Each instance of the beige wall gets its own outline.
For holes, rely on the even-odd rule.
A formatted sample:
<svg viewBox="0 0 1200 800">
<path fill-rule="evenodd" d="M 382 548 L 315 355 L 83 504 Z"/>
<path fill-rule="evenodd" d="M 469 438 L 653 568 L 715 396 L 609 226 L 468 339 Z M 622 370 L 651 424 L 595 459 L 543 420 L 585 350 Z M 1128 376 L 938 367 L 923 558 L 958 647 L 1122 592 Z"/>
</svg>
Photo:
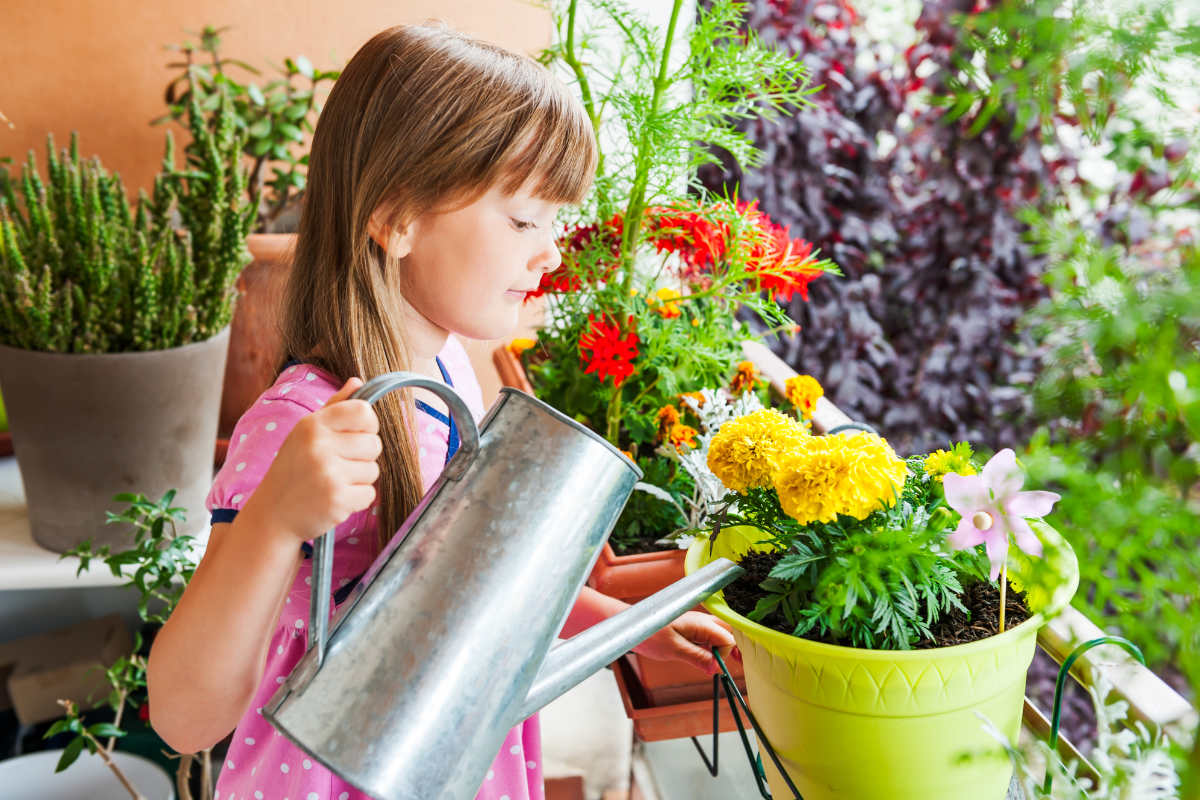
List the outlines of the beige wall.
<svg viewBox="0 0 1200 800">
<path fill-rule="evenodd" d="M 549 13 L 529 0 L 323 0 L 5 0 L 0 6 L 0 109 L 13 127 L 0 123 L 0 154 L 20 163 L 32 147 L 43 173 L 45 134 L 53 133 L 59 146 L 66 145 L 72 130 L 78 130 L 83 156 L 98 155 L 109 170 L 120 173 L 129 188 L 148 187 L 162 157 L 165 126 L 151 126 L 148 121 L 164 113 L 163 90 L 176 71 L 165 67 L 174 54 L 162 48 L 166 43 L 180 43 L 207 24 L 233 27 L 223 37 L 222 54 L 244 60 L 262 71 L 261 80 L 274 75 L 270 65 L 301 53 L 320 69 L 339 67 L 373 34 L 390 25 L 439 18 L 462 31 L 531 54 L 549 42 L 553 31 Z M 497 388 L 489 357 L 491 342 L 471 347 L 488 403 Z"/>
</svg>

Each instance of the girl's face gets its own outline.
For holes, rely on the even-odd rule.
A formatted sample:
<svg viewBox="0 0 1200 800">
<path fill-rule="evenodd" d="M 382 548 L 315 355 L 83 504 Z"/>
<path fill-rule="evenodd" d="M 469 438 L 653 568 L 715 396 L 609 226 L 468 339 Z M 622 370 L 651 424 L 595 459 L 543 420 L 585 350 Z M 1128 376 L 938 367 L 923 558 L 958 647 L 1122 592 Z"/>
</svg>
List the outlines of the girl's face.
<svg viewBox="0 0 1200 800">
<path fill-rule="evenodd" d="M 423 214 L 414 221 L 404 238 L 411 249 L 401 263 L 400 286 L 404 298 L 411 307 L 412 324 L 427 330 L 410 332 L 419 337 L 424 333 L 431 337 L 452 332 L 474 339 L 498 339 L 509 335 L 515 328 L 526 293 L 537 288 L 543 274 L 558 267 L 562 261 L 556 246 L 553 222 L 561 205 L 536 198 L 522 189 L 511 196 L 494 187 L 473 203 L 453 211 Z"/>
</svg>

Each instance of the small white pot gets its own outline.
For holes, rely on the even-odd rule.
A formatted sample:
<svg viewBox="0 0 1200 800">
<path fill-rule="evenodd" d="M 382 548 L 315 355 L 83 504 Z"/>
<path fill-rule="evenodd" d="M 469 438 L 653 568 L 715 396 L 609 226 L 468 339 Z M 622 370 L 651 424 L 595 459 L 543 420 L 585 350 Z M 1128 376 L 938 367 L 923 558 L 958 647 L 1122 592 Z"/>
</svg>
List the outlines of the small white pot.
<svg viewBox="0 0 1200 800">
<path fill-rule="evenodd" d="M 0 786 L 5 800 L 116 800 L 130 800 L 130 795 L 114 774 L 98 755 L 83 752 L 77 760 L 61 773 L 54 771 L 63 751 L 59 749 L 38 752 L 0 761 Z M 133 786 L 147 800 L 174 800 L 176 796 L 172 779 L 158 764 L 138 755 L 117 751 L 111 756 Z"/>
</svg>

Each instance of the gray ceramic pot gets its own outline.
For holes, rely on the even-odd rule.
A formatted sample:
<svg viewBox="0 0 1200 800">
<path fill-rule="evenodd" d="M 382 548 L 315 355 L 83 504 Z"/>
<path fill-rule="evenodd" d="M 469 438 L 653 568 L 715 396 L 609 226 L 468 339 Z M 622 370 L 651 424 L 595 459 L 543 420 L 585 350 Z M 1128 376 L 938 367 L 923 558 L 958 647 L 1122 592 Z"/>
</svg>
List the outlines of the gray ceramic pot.
<svg viewBox="0 0 1200 800">
<path fill-rule="evenodd" d="M 135 492 L 156 501 L 168 488 L 178 489 L 174 504 L 187 510 L 179 533 L 193 534 L 207 527 L 204 499 L 212 481 L 214 448 L 229 335 L 228 327 L 211 339 L 168 350 L 103 354 L 58 354 L 0 346 L 0 382 L 27 502 L 33 538 L 40 545 L 60 553 L 86 539 L 123 548 L 131 542 L 127 526 L 107 525 L 105 511 L 125 508 L 111 499 L 116 493 Z"/>
</svg>

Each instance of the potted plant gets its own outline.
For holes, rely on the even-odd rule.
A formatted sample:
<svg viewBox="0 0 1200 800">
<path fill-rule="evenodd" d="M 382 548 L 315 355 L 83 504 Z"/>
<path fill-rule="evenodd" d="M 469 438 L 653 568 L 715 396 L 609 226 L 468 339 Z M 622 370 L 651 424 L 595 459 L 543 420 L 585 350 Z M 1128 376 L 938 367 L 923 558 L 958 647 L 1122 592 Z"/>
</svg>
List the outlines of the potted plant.
<svg viewBox="0 0 1200 800">
<path fill-rule="evenodd" d="M 196 36 L 196 40 L 166 46 L 183 57 L 167 66 L 181 70 L 168 84 L 164 94 L 169 112 L 153 122 L 183 121 L 193 98 L 210 123 L 217 107 L 216 98 L 221 90 L 229 95 L 236 127 L 245 133 L 241 156 L 249 171 L 245 197 L 256 206 L 256 214 L 247 243 L 253 260 L 236 279 L 237 301 L 231 325 L 229 356 L 226 363 L 218 434 L 224 441 L 243 412 L 273 380 L 283 355 L 279 352 L 278 309 L 290 263 L 300 205 L 305 187 L 308 156 L 306 145 L 321 109 L 320 93 L 340 75 L 340 70 L 317 70 L 303 54 L 284 59 L 279 76 L 265 82 L 237 81 L 229 70 L 236 68 L 257 76 L 260 72 L 247 62 L 222 55 L 221 36 L 230 28 L 206 26 Z"/>
<path fill-rule="evenodd" d="M 804 105 L 809 92 L 804 64 L 767 47 L 741 29 L 744 7 L 735 1 L 704 4 L 686 37 L 679 19 L 683 2 L 674 2 L 666 32 L 620 9 L 601 7 L 586 39 L 579 35 L 581 4 L 574 0 L 557 10 L 558 42 L 541 55 L 545 63 L 562 65 L 574 78 L 597 133 L 602 150 L 594 190 L 582 206 L 567 217 L 560 243 L 563 262 L 529 298 L 547 295 L 546 320 L 534 341 L 498 349 L 495 356 L 500 374 L 605 436 L 638 463 L 647 477 L 631 499 L 597 563 L 591 585 L 624 600 L 642 598 L 681 575 L 682 551 L 666 537 L 687 525 L 682 509 L 695 489 L 685 471 L 660 450 L 670 436 L 687 438 L 689 425 L 681 418 L 676 426 L 665 417 L 687 392 L 737 382 L 743 392 L 756 387 L 751 365 L 738 369 L 749 328 L 734 315 L 741 307 L 757 314 L 771 331 L 795 329 L 779 302 L 806 293 L 808 283 L 833 267 L 807 244 L 770 220 L 751 203 L 694 192 L 697 166 L 718 160 L 717 146 L 743 163 L 756 163 L 762 157 L 733 125 L 739 117 L 788 113 Z M 607 26 L 617 43 L 619 68 L 609 69 L 604 51 L 593 49 L 593 34 Z M 608 577 L 616 567 L 629 567 L 634 580 L 616 583 Z M 604 152 L 614 136 L 628 142 L 627 152 Z"/>
<path fill-rule="evenodd" d="M 138 614 L 152 636 L 171 614 L 196 569 L 198 556 L 195 539 L 178 531 L 185 518 L 185 510 L 172 505 L 177 492 L 171 488 L 156 502 L 140 494 L 119 494 L 112 499 L 129 505 L 122 513 L 107 512 L 107 523 L 134 532 L 123 537 L 119 548 L 85 541 L 62 555 L 79 559 L 77 574 L 87 571 L 96 560 L 139 593 Z M 112 690 L 96 707 L 112 710 L 112 721 L 91 722 L 83 717 L 78 701 L 60 698 L 59 702 L 67 713 L 44 733 L 46 739 L 65 733 L 73 734 L 53 767 L 56 773 L 68 769 L 84 751 L 98 757 L 135 800 L 144 788 L 123 766 L 114 749 L 117 740 L 130 733 L 121 727 L 126 709 L 136 711 L 142 724 L 149 726 L 145 667 L 149 644 L 138 631 L 132 653 L 115 661 L 106 671 Z M 196 754 L 177 754 L 175 786 L 178 800 L 192 800 L 192 784 L 196 782 L 199 800 L 211 800 L 214 783 L 210 749 Z M 148 729 L 153 754 L 162 750 L 165 744 Z M 194 780 L 193 771 L 198 765 L 199 773 Z"/>
<path fill-rule="evenodd" d="M 732 625 L 743 658 L 751 709 L 796 787 L 807 800 L 850 797 L 893 800 L 1004 796 L 1012 766 L 981 724 L 980 713 L 1013 741 L 1019 730 L 1026 674 L 1041 624 L 1069 601 L 1079 583 L 1075 555 L 1054 530 L 1039 520 L 1059 497 L 1051 492 L 1020 492 L 1023 477 L 1011 450 L 1001 450 L 977 473 L 968 445 L 900 460 L 883 438 L 862 430 L 815 437 L 785 415 L 767 408 L 724 423 L 710 444 L 706 463 L 730 491 L 712 519 L 713 535 L 693 541 L 684 566 L 689 573 L 721 555 L 742 563 L 748 574 L 705 602 L 706 608 Z M 763 759 L 774 797 L 792 796 L 779 772 Z M 1010 535 L 1019 547 L 1010 553 Z"/>
<path fill-rule="evenodd" d="M 0 380 L 26 494 L 33 537 L 40 545 L 60 552 L 87 538 L 114 544 L 128 532 L 97 525 L 111 496 L 137 487 L 159 492 L 176 485 L 182 506 L 199 511 L 211 482 L 213 450 L 232 303 L 232 283 L 249 259 L 244 243 L 255 209 L 244 197 L 246 175 L 238 161 L 243 136 L 235 130 L 229 96 L 221 92 L 209 127 L 195 101 L 189 103 L 190 142 L 183 170 L 175 166 L 173 140 L 168 134 L 163 172 L 156 178 L 153 194 L 130 206 L 119 178 L 108 174 L 97 160 L 82 161 L 73 136 L 70 151 L 56 156 L 52 139 L 47 142 L 47 182 L 43 182 L 31 153 L 19 179 L 0 181 Z M 203 515 L 194 515 L 188 534 L 204 526 Z"/>
</svg>

